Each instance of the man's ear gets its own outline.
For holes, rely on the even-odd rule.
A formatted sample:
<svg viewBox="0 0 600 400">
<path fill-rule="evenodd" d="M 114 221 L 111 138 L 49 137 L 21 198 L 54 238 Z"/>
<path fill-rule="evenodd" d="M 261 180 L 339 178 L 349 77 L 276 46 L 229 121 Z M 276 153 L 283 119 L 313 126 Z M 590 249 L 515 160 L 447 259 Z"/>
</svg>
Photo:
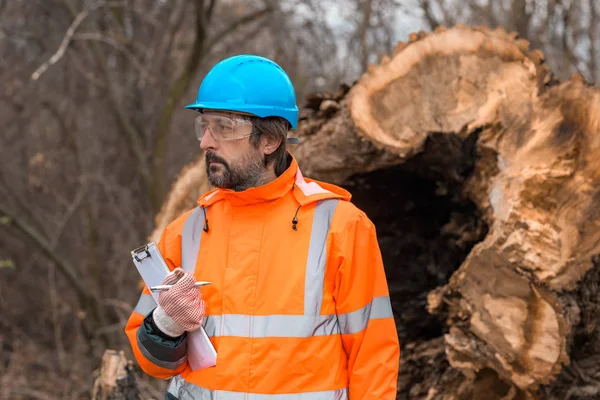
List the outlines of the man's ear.
<svg viewBox="0 0 600 400">
<path fill-rule="evenodd" d="M 282 138 L 280 137 L 276 137 L 272 135 L 261 135 L 261 146 L 265 155 L 269 155 L 273 153 L 279 146 L 282 142 Z"/>
</svg>

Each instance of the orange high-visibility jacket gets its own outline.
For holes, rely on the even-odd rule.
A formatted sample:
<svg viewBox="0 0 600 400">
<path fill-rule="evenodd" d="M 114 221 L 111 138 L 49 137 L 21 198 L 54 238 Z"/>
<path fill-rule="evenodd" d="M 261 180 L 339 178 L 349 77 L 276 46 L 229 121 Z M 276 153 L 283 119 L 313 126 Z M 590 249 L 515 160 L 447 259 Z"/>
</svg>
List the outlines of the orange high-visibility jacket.
<svg viewBox="0 0 600 400">
<path fill-rule="evenodd" d="M 142 335 L 145 317 L 157 306 L 146 288 L 127 324 L 126 331 L 140 367 L 151 376 L 172 379 L 168 391 L 178 399 L 329 400 L 395 400 L 399 361 L 399 345 L 381 256 L 374 226 L 364 213 L 350 203 L 350 193 L 335 186 L 303 178 L 296 162 L 293 158 L 290 167 L 280 176 L 268 184 L 240 192 L 216 189 L 199 198 L 199 207 L 175 220 L 164 231 L 158 247 L 171 269 L 194 261 L 196 279 L 214 282 L 201 290 L 207 305 L 204 327 L 217 352 L 217 363 L 215 367 L 192 371 L 185 357 L 185 340 L 175 349 L 166 348 Z"/>
</svg>

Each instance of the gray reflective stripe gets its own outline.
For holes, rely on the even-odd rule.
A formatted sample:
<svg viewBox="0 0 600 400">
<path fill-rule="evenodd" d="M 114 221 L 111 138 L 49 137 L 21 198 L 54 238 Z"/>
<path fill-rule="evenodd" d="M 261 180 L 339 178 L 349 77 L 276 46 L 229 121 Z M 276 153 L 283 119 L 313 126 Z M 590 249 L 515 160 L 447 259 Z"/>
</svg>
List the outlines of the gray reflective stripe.
<svg viewBox="0 0 600 400">
<path fill-rule="evenodd" d="M 388 318 L 392 318 L 393 314 L 390 299 L 388 296 L 374 297 L 372 303 L 353 312 L 338 315 L 340 328 L 342 334 L 354 334 L 366 329 L 370 320 Z"/>
<path fill-rule="evenodd" d="M 353 312 L 337 315 L 306 316 L 302 315 L 283 315 L 253 316 L 237 314 L 216 315 L 206 316 L 204 322 L 204 329 L 209 337 L 232 336 L 250 338 L 282 337 L 299 338 L 306 338 L 314 336 L 322 336 L 357 333 L 367 328 L 369 321 L 374 319 L 393 318 L 391 303 L 388 296 L 374 297 L 372 303 Z"/>
<path fill-rule="evenodd" d="M 220 336 L 221 328 L 221 316 L 205 316 L 203 322 L 203 327 L 208 337 L 216 337 Z"/>
<path fill-rule="evenodd" d="M 133 311 L 140 314 L 145 315 L 146 315 L 156 307 L 157 305 L 152 296 L 147 294 L 142 293 L 138 301 L 138 302 Z"/>
<path fill-rule="evenodd" d="M 263 394 L 239 392 L 234 392 L 218 390 L 213 391 L 187 382 L 178 375 L 171 380 L 167 391 L 181 400 L 193 399 L 196 400 L 348 400 L 348 394 L 346 388 L 328 391 L 312 392 L 281 394 Z"/>
<path fill-rule="evenodd" d="M 224 336 L 230 336 L 252 338 L 281 337 L 300 338 L 306 338 L 316 336 L 325 336 L 339 334 L 340 330 L 336 315 L 314 316 L 292 315 L 282 315 L 254 316 L 235 314 L 228 314 L 221 316 L 206 316 L 204 327 L 209 337 Z"/>
<path fill-rule="evenodd" d="M 182 269 L 187 272 L 193 273 L 195 269 L 203 229 L 204 212 L 201 207 L 197 207 L 188 217 L 184 225 L 182 233 Z"/>
<path fill-rule="evenodd" d="M 187 358 L 185 355 L 180 359 L 176 361 L 171 362 L 165 361 L 160 360 L 153 356 L 149 351 L 142 343 L 138 333 L 137 337 L 137 341 L 138 347 L 141 352 L 145 358 L 154 364 L 160 367 L 167 369 L 174 370 L 185 362 Z"/>
<path fill-rule="evenodd" d="M 323 299 L 324 281 L 326 258 L 326 243 L 329 230 L 334 213 L 339 201 L 338 199 L 321 200 L 317 203 L 313 219 L 306 270 L 305 283 L 304 306 L 304 315 L 319 315 Z"/>
<path fill-rule="evenodd" d="M 378 297 L 374 297 L 372 301 L 371 311 L 370 316 L 370 320 L 379 319 L 389 318 L 393 318 L 393 312 L 391 302 L 389 296 L 382 296 Z"/>
</svg>

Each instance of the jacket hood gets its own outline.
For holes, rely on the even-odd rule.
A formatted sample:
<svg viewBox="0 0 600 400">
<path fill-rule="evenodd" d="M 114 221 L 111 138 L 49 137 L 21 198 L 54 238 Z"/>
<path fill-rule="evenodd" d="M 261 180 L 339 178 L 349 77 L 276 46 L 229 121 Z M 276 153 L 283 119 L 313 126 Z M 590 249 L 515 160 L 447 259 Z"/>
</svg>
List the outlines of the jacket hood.
<svg viewBox="0 0 600 400">
<path fill-rule="evenodd" d="M 291 191 L 294 197 L 298 202 L 301 207 L 321 200 L 337 198 L 348 202 L 351 198 L 351 194 L 347 191 L 335 185 L 322 182 L 315 180 L 304 178 L 294 157 L 289 153 L 291 160 L 290 166 L 278 177 L 274 180 L 264 185 L 252 188 L 239 192 L 228 189 L 217 188 L 210 191 L 201 196 L 197 202 L 200 207 L 208 207 L 217 202 L 223 200 L 227 201 L 234 206 L 241 206 L 256 203 L 272 201 L 282 197 Z"/>
</svg>

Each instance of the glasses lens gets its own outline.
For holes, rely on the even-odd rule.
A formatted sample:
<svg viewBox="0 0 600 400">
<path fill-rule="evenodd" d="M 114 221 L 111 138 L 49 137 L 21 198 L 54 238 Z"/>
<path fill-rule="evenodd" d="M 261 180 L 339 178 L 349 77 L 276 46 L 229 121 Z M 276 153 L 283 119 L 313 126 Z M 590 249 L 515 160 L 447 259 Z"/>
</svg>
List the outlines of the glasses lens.
<svg viewBox="0 0 600 400">
<path fill-rule="evenodd" d="M 199 141 L 202 141 L 204 135 L 208 126 L 207 122 L 202 120 L 201 116 L 200 116 L 196 118 L 195 123 L 195 130 L 196 136 Z"/>
<path fill-rule="evenodd" d="M 234 138 L 236 122 L 230 118 L 221 116 L 209 115 L 201 115 L 196 118 L 195 125 L 196 137 L 201 141 L 208 129 L 212 134 L 212 135 L 215 140 L 226 140 Z"/>
</svg>

